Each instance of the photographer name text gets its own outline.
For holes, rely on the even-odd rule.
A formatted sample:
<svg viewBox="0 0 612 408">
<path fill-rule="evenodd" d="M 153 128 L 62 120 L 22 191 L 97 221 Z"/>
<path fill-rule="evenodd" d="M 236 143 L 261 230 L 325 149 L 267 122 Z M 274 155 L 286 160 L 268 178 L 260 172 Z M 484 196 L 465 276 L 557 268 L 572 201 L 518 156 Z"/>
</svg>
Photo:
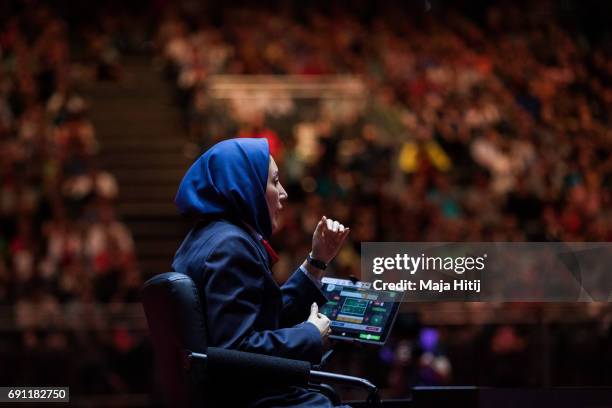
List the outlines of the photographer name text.
<svg viewBox="0 0 612 408">
<path fill-rule="evenodd" d="M 385 282 L 381 280 L 376 280 L 372 282 L 372 286 L 375 290 L 386 291 L 408 291 L 435 292 L 439 293 L 450 292 L 467 292 L 480 293 L 481 285 L 480 279 L 471 280 L 463 279 L 450 282 L 440 280 L 438 281 L 430 279 L 420 279 L 417 281 L 408 280 L 404 279 L 397 282 Z"/>
</svg>

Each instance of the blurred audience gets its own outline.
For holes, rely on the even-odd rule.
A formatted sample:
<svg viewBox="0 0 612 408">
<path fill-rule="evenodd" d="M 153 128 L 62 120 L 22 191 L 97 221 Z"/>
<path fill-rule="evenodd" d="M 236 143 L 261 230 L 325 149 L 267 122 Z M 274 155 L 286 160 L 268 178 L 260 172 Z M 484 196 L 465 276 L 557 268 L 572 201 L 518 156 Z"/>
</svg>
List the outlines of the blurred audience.
<svg viewBox="0 0 612 408">
<path fill-rule="evenodd" d="M 95 331 L 90 339 L 78 339 L 79 335 L 65 329 L 84 330 L 84 322 L 88 321 L 88 305 L 110 302 L 120 308 L 127 302 L 137 302 L 137 291 L 142 283 L 135 257 L 131 233 L 115 216 L 115 203 L 119 189 L 114 176 L 96 166 L 98 145 L 94 127 L 88 116 L 89 105 L 76 89 L 75 78 L 86 65 L 76 66 L 71 56 L 71 42 L 76 34 L 48 6 L 37 4 L 31 9 L 24 9 L 12 15 L 2 15 L 0 29 L 0 306 L 13 305 L 18 339 L 7 339 L 8 344 L 0 353 L 0 360 L 5 361 L 15 353 L 20 360 L 11 364 L 16 370 L 6 379 L 6 383 L 59 385 L 72 384 L 87 391 L 127 390 L 137 380 L 128 375 L 125 361 L 142 356 L 141 350 L 147 347 L 144 333 L 123 330 L 107 340 L 103 331 Z M 119 68 L 111 66 L 108 47 L 94 40 L 87 48 L 106 64 L 103 69 L 95 58 L 91 66 L 91 79 L 118 79 Z M 88 354 L 92 349 L 97 350 L 82 360 L 89 371 L 85 376 L 74 363 L 74 352 Z M 150 364 L 147 356 L 135 362 L 134 367 Z"/>
<path fill-rule="evenodd" d="M 353 11 L 332 4 L 286 5 L 272 2 L 266 7 L 226 8 L 189 2 L 177 5 L 155 2 L 149 24 L 168 79 L 172 82 L 187 131 L 203 149 L 226 137 L 267 137 L 289 193 L 281 241 L 274 243 L 282 255 L 274 274 L 282 281 L 307 251 L 308 236 L 322 213 L 351 225 L 350 243 L 339 254 L 331 272 L 339 276 L 358 275 L 361 241 L 610 241 L 612 237 L 611 180 L 612 62 L 608 26 L 589 25 L 583 11 L 568 14 L 564 7 L 577 7 L 576 2 L 522 2 L 523 8 L 501 0 L 469 11 L 448 4 L 424 11 L 418 1 L 410 5 L 365 3 Z M 78 91 L 75 80 L 122 80 L 120 43 L 146 43 L 142 28 L 127 14 L 109 8 L 100 13 L 97 24 L 76 29 L 43 4 L 26 2 L 0 18 L 0 305 L 14 305 L 17 331 L 1 338 L 0 364 L 15 367 L 17 372 L 0 374 L 3 383 L 52 384 L 69 377 L 75 393 L 149 392 L 152 360 L 145 332 L 114 321 L 99 310 L 104 303 L 115 311 L 138 301 L 137 291 L 142 282 L 130 231 L 118 219 L 114 209 L 120 186 L 112 175 L 97 165 L 98 144 L 87 101 Z M 550 348 L 543 348 L 535 325 L 421 327 L 416 314 L 403 313 L 415 321 L 399 322 L 393 337 L 381 350 L 340 350 L 332 363 L 338 371 L 368 376 L 385 388 L 386 396 L 403 397 L 414 384 L 542 385 L 540 357 L 549 354 L 554 366 L 548 380 L 555 385 L 610 385 L 612 373 L 599 362 L 612 362 L 610 313 L 601 322 L 554 326 Z M 345 75 L 364 85 L 363 98 L 295 98 L 286 90 L 269 90 L 250 95 L 237 89 L 222 102 L 209 87 L 214 75 L 302 75 L 314 80 Z M 566 357 L 573 353 L 589 357 L 585 363 Z M 474 314 L 488 306 L 473 305 Z"/>
<path fill-rule="evenodd" d="M 283 169 L 300 169 L 298 174 L 287 175 L 290 190 L 318 193 L 326 203 L 340 202 L 330 210 L 348 208 L 342 215 L 347 224 L 355 225 L 364 211 L 370 212 L 371 240 L 574 241 L 607 240 L 612 236 L 609 186 L 612 164 L 608 151 L 612 100 L 610 50 L 603 44 L 590 41 L 582 32 L 571 33 L 553 16 L 561 11 L 553 1 L 530 5 L 526 11 L 504 2 L 494 2 L 481 13 L 479 22 L 449 6 L 430 14 L 396 7 L 380 7 L 377 14 L 365 16 L 332 6 L 326 8 L 224 9 L 219 12 L 223 25 L 196 8 L 168 10 L 157 35 L 160 52 L 180 96 L 182 106 L 190 123 L 193 136 L 205 147 L 223 138 L 241 135 L 268 137 L 275 152 L 282 152 Z M 346 106 L 321 103 L 315 115 L 301 112 L 299 99 L 289 103 L 289 110 L 281 114 L 269 106 L 288 95 L 270 90 L 255 96 L 272 103 L 261 104 L 237 90 L 225 105 L 207 90 L 209 77 L 218 74 L 355 75 L 368 86 L 369 96 L 366 106 L 353 105 L 351 114 L 341 112 Z M 306 236 L 308 225 L 290 224 L 283 233 L 283 244 L 302 241 L 293 235 Z M 299 125 L 278 134 L 269 129 L 279 116 L 291 116 Z M 312 209 L 298 198 L 288 203 L 306 218 Z M 305 132 L 309 135 L 308 153 L 303 152 Z M 298 254 L 297 248 L 284 246 L 288 254 Z M 356 246 L 361 239 L 352 233 Z"/>
<path fill-rule="evenodd" d="M 611 157 L 612 71 L 608 26 L 586 27 L 578 12 L 569 15 L 560 3 L 546 2 L 516 4 L 500 0 L 470 14 L 446 4 L 429 12 L 419 9 L 420 4 L 365 7 L 367 11 L 348 11 L 339 5 L 245 8 L 170 8 L 165 14 L 156 37 L 159 52 L 191 136 L 203 149 L 224 138 L 240 136 L 269 138 L 289 195 L 284 228 L 275 244 L 283 252 L 274 274 L 282 281 L 303 256 L 309 232 L 323 212 L 351 226 L 350 242 L 338 256 L 331 272 L 343 277 L 360 274 L 359 255 L 361 241 L 609 241 L 612 237 Z M 469 348 L 426 327 L 391 341 L 391 348 L 372 360 L 388 369 L 389 376 L 381 378 L 392 396 L 406 395 L 410 384 L 446 384 L 456 380 L 489 385 L 537 385 L 543 374 L 534 369 L 528 377 L 518 374 L 521 367 L 534 365 L 547 350 L 538 349 L 536 337 L 524 335 L 519 327 L 505 326 L 475 333 L 467 327 L 461 335 L 483 344 L 489 376 L 467 369 L 479 356 L 465 353 Z M 325 82 L 332 76 L 350 75 L 365 85 L 364 103 L 356 103 L 336 93 L 333 99 L 292 97 L 290 90 L 277 87 L 246 92 L 238 88 L 220 97 L 214 88 L 215 75 L 302 75 L 307 83 Z M 424 339 L 437 346 L 424 349 Z M 600 29 L 600 37 L 586 34 Z"/>
</svg>

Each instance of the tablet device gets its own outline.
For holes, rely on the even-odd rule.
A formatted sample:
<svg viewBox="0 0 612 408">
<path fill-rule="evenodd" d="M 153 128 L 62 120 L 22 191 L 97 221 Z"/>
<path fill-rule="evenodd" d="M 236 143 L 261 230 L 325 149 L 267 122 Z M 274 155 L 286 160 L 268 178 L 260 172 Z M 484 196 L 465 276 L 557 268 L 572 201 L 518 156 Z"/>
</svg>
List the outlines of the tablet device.
<svg viewBox="0 0 612 408">
<path fill-rule="evenodd" d="M 328 301 L 325 305 L 320 308 L 320 312 L 326 315 L 331 321 L 331 327 L 332 331 L 329 337 L 334 339 L 355 341 L 383 345 L 386 341 L 396 318 L 404 293 L 400 291 L 381 291 L 373 289 L 369 282 L 355 282 L 348 280 L 324 277 L 322 289 Z"/>
</svg>

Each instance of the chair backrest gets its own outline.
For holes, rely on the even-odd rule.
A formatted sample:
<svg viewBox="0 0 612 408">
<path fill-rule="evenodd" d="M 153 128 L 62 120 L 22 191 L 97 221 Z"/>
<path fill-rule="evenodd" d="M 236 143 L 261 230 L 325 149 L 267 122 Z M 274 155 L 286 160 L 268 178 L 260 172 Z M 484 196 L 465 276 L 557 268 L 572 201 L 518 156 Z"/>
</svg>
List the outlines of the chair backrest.
<svg viewBox="0 0 612 408">
<path fill-rule="evenodd" d="M 201 392 L 196 392 L 197 385 L 185 369 L 186 358 L 185 351 L 189 350 L 194 352 L 205 353 L 207 348 L 206 339 L 206 327 L 196 286 L 190 277 L 180 273 L 171 272 L 158 275 L 148 280 L 142 287 L 141 296 L 148 324 L 156 360 L 156 365 L 166 401 L 170 406 L 190 406 L 201 405 Z"/>
</svg>

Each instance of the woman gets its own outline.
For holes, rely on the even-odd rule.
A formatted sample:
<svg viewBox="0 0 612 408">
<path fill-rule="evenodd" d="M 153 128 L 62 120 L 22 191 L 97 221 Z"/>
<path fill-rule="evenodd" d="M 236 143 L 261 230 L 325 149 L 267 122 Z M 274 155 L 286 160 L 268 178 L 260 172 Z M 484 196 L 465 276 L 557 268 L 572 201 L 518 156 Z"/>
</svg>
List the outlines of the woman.
<svg viewBox="0 0 612 408">
<path fill-rule="evenodd" d="M 198 287 L 207 326 L 207 346 L 216 346 L 319 363 L 322 355 L 323 341 L 330 331 L 329 320 L 318 312 L 318 306 L 325 303 L 326 299 L 320 288 L 320 280 L 326 265 L 334 258 L 349 232 L 342 224 L 323 217 L 316 226 L 312 242 L 312 252 L 281 288 L 272 277 L 271 266 L 278 258 L 266 240 L 279 228 L 282 203 L 288 197 L 278 178 L 278 169 L 272 157 L 266 139 L 227 139 L 215 145 L 198 159 L 187 172 L 180 185 L 175 202 L 182 212 L 196 215 L 201 220 L 190 232 L 176 253 L 173 264 L 173 270 L 189 275 Z M 323 395 L 296 387 L 271 390 L 246 396 L 244 403 L 255 406 L 330 407 L 331 403 Z M 235 390 L 243 385 L 232 384 Z"/>
</svg>

